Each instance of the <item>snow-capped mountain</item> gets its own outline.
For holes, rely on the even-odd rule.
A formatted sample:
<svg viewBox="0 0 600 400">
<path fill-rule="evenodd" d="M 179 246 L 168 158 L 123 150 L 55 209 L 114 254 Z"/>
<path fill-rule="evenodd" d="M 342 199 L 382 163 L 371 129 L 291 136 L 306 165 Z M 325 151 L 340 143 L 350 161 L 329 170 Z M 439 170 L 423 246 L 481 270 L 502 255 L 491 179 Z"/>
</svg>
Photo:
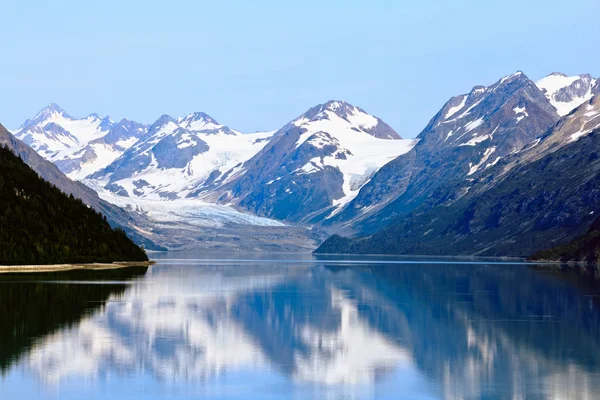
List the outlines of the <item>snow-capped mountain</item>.
<svg viewBox="0 0 600 400">
<path fill-rule="evenodd" d="M 451 98 L 433 118 L 418 137 L 418 143 L 410 152 L 397 158 L 380 169 L 346 208 L 327 222 L 332 225 L 345 226 L 352 232 L 357 228 L 368 232 L 379 229 L 400 214 L 406 214 L 425 201 L 431 201 L 440 186 L 454 180 L 466 182 L 464 190 L 468 190 L 469 182 L 503 158 L 519 150 L 541 136 L 559 119 L 559 115 L 541 90 L 521 71 L 501 79 L 491 86 L 476 86 L 467 94 Z"/>
<path fill-rule="evenodd" d="M 325 252 L 419 254 L 510 256 L 526 256 L 548 248 L 570 242 L 588 232 L 600 211 L 600 157 L 598 153 L 600 146 L 600 102 L 597 96 L 565 116 L 544 135 L 519 152 L 508 156 L 496 165 L 483 173 L 463 192 L 464 182 L 448 182 L 432 195 L 429 203 L 423 203 L 410 214 L 393 220 L 388 226 L 368 237 L 357 240 L 334 237 L 326 242 L 319 251 Z"/>
<path fill-rule="evenodd" d="M 152 199 L 173 199 L 186 197 L 191 189 L 201 185 L 218 182 L 224 179 L 226 173 L 258 152 L 267 142 L 272 133 L 268 132 L 249 134 L 243 134 L 218 123 L 205 113 L 194 113 L 184 117 L 175 119 L 167 115 L 161 117 L 150 126 L 146 135 L 106 167 L 89 177 L 90 183 L 96 187 L 100 186 L 122 196 Z"/>
<path fill-rule="evenodd" d="M 594 78 L 589 74 L 582 74 L 578 76 L 568 76 L 562 73 L 555 72 L 536 82 L 537 86 L 541 89 L 555 108 L 560 116 L 566 115 L 585 102 L 590 100 L 593 96 L 600 93 L 600 80 Z"/>
<path fill-rule="evenodd" d="M 356 195 L 360 189 L 380 167 L 394 158 L 408 151 L 414 144 L 415 140 L 403 140 L 395 131 L 382 121 L 359 108 L 342 101 L 330 101 L 312 108 L 280 129 L 263 149 L 228 176 L 228 180 L 217 192 L 217 201 L 236 204 L 256 214 L 293 222 L 317 222 L 319 218 L 336 212 Z M 191 195 L 201 195 L 206 188 L 200 187 Z"/>
<path fill-rule="evenodd" d="M 253 248 L 262 246 L 276 230 L 281 238 L 293 228 L 317 226 L 314 235 L 306 231 L 298 232 L 290 246 L 304 247 L 322 233 L 319 229 L 342 233 L 373 233 L 415 210 L 451 204 L 457 200 L 491 188 L 513 169 L 532 162 L 585 137 L 600 126 L 600 81 L 586 74 L 574 77 L 554 73 L 535 83 L 520 71 L 501 79 L 489 86 L 476 86 L 470 92 L 451 98 L 414 140 L 404 140 L 387 124 L 360 108 L 342 101 L 330 101 L 311 108 L 276 131 L 243 134 L 220 123 L 205 113 L 197 112 L 178 118 L 164 115 L 149 126 L 125 119 L 118 122 L 94 114 L 82 119 L 73 118 L 53 103 L 24 124 L 15 133 L 72 178 L 79 180 L 98 191 L 102 199 L 125 208 L 133 215 L 140 232 L 169 248 L 192 248 L 194 240 L 207 242 L 206 237 L 229 237 L 234 244 L 246 226 L 262 230 Z M 167 233 L 175 239 L 167 243 L 159 239 Z M 202 227 L 203 236 L 192 237 Z"/>
<path fill-rule="evenodd" d="M 25 122 L 14 134 L 46 159 L 52 161 L 70 178 L 79 180 L 109 164 L 146 133 L 147 127 L 141 124 L 124 119 L 117 123 L 113 122 L 109 117 L 101 117 L 96 114 L 91 114 L 85 118 L 77 119 L 68 114 L 56 104 L 51 104 L 43 109 L 32 119 Z"/>
<path fill-rule="evenodd" d="M 55 160 L 61 156 L 75 151 L 84 145 L 107 134 L 114 122 L 107 117 L 102 118 L 94 113 L 85 118 L 77 119 L 70 116 L 56 104 L 51 104 L 43 109 L 32 119 L 28 120 L 14 133 L 16 137 L 24 142 L 35 150 L 46 159 Z"/>
<path fill-rule="evenodd" d="M 72 179 L 81 180 L 105 167 L 124 153 L 130 147 L 146 134 L 149 127 L 131 120 L 123 119 L 112 126 L 106 135 L 91 141 L 76 151 L 59 159 L 55 160 L 55 164 Z"/>
</svg>

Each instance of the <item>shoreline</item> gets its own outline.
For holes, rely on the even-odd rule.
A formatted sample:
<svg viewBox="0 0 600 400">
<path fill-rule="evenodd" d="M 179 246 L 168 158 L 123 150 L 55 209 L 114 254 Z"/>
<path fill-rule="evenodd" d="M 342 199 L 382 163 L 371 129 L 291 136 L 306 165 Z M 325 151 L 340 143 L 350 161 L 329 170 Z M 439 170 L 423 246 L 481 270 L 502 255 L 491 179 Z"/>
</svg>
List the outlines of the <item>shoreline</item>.
<svg viewBox="0 0 600 400">
<path fill-rule="evenodd" d="M 108 270 L 133 267 L 147 267 L 155 264 L 155 261 L 142 261 L 136 262 L 132 261 L 105 263 L 85 263 L 63 264 L 33 265 L 22 265 L 4 266 L 0 265 L 0 274 L 7 273 L 27 273 L 50 272 L 60 272 L 78 270 Z"/>
</svg>

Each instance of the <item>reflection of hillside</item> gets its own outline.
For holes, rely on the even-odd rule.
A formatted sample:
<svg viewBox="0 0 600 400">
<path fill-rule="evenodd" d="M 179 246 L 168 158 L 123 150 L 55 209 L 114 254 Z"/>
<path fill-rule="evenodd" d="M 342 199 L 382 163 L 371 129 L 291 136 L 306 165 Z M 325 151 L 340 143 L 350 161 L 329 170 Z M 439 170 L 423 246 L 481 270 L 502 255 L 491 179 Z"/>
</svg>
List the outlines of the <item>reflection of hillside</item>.
<svg viewBox="0 0 600 400">
<path fill-rule="evenodd" d="M 145 372 L 160 380 L 173 381 L 199 380 L 217 376 L 225 372 L 263 364 L 262 352 L 248 337 L 247 333 L 230 317 L 230 308 L 237 294 L 249 291 L 263 290 L 282 278 L 277 275 L 247 275 L 235 270 L 225 274 L 217 272 L 211 267 L 206 269 L 184 266 L 154 266 L 142 284 L 136 285 L 119 297 L 118 301 L 109 301 L 102 311 L 86 319 L 72 329 L 59 332 L 41 343 L 27 361 L 28 367 L 44 380 L 56 383 L 71 376 L 98 377 L 117 371 L 130 373 Z"/>
<path fill-rule="evenodd" d="M 56 382 L 73 375 L 89 377 L 102 376 L 115 371 L 132 373 L 145 371 L 162 380 L 173 381 L 201 380 L 225 373 L 247 369 L 264 369 L 271 366 L 298 379 L 326 383 L 369 383 L 377 376 L 401 362 L 408 362 L 405 353 L 359 319 L 355 303 L 333 288 L 323 275 L 313 276 L 311 267 L 302 266 L 281 268 L 252 267 L 248 268 L 169 266 L 159 266 L 152 269 L 143 284 L 137 285 L 121 295 L 117 302 L 108 302 L 102 312 L 85 319 L 71 329 L 59 332 L 40 343 L 28 358 L 28 367 L 46 381 Z"/>
<path fill-rule="evenodd" d="M 246 294 L 235 302 L 234 308 L 236 316 L 273 364 L 285 373 L 299 379 L 331 384 L 348 383 L 370 383 L 381 373 L 394 367 L 401 363 L 410 364 L 403 350 L 379 334 L 376 327 L 367 325 L 358 311 L 356 302 L 346 297 L 346 294 L 336 289 L 332 282 L 320 270 L 295 279 L 286 281 L 269 291 Z"/>
<path fill-rule="evenodd" d="M 81 319 L 99 309 L 111 294 L 121 294 L 127 286 L 125 281 L 144 275 L 148 268 L 127 268 L 107 271 L 77 271 L 31 275 L 0 275 L 0 371 L 5 372 L 18 357 L 29 349 L 35 341 L 63 328 L 77 324 Z M 85 281 L 101 279 L 108 282 L 105 284 L 85 284 Z M 39 282 L 45 280 L 52 282 Z"/>
<path fill-rule="evenodd" d="M 418 367 L 442 385 L 446 397 L 455 398 L 476 397 L 505 392 L 507 399 L 512 396 L 529 398 L 535 392 L 551 391 L 569 398 L 593 398 L 600 394 L 598 368 L 600 364 L 600 316 L 596 305 L 570 285 L 562 281 L 526 269 L 498 266 L 420 265 L 396 266 L 348 269 L 336 272 L 336 278 L 344 289 L 354 293 L 362 307 L 361 315 L 398 344 L 408 347 Z M 569 380 L 580 383 L 576 391 L 568 384 Z"/>
<path fill-rule="evenodd" d="M 42 379 L 58 382 L 69 376 L 101 377 L 112 372 L 146 373 L 160 380 L 180 382 L 202 380 L 229 372 L 279 371 L 294 381 L 308 381 L 327 385 L 352 384 L 376 385 L 394 377 L 396 388 L 403 385 L 402 373 L 425 374 L 429 383 L 422 391 L 435 392 L 438 386 L 444 398 L 553 398 L 596 398 L 600 393 L 600 331 L 598 304 L 583 296 L 587 289 L 522 267 L 491 265 L 357 265 L 347 268 L 337 265 L 333 268 L 290 263 L 285 265 L 237 264 L 220 265 L 208 263 L 196 266 L 187 263 L 156 266 L 138 283 L 77 323 L 39 341 L 24 363 Z"/>
</svg>

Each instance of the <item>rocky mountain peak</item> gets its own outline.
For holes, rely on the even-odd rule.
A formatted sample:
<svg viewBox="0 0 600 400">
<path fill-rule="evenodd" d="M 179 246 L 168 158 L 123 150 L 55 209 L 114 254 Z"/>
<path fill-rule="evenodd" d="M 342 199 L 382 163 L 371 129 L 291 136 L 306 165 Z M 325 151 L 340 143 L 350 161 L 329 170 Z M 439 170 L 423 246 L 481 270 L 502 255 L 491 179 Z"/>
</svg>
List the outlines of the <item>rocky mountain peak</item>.
<svg viewBox="0 0 600 400">
<path fill-rule="evenodd" d="M 158 130 L 170 123 L 176 124 L 176 120 L 172 117 L 170 115 L 164 114 L 160 117 L 150 126 L 149 131 L 153 132 Z"/>
<path fill-rule="evenodd" d="M 559 118 L 539 88 L 521 70 L 516 73 L 506 76 L 489 86 L 475 86 L 469 93 L 451 98 L 431 121 L 425 129 L 419 136 L 424 142 L 439 147 L 475 146 L 480 143 L 508 139 L 511 143 L 511 151 L 533 139 L 532 132 L 540 134 Z"/>
<path fill-rule="evenodd" d="M 66 113 L 59 105 L 55 103 L 52 103 L 42 109 L 34 118 L 37 118 L 38 116 L 54 114 L 66 114 Z"/>
<path fill-rule="evenodd" d="M 185 117 L 179 119 L 179 122 L 182 123 L 187 122 L 202 121 L 206 123 L 211 123 L 217 125 L 219 123 L 215 120 L 209 115 L 203 112 L 195 112 L 190 114 Z"/>
<path fill-rule="evenodd" d="M 221 126 L 218 122 L 209 115 L 203 112 L 194 112 L 184 117 L 178 118 L 177 122 L 181 127 L 189 130 L 194 131 L 208 130 L 217 128 Z"/>
<path fill-rule="evenodd" d="M 74 119 L 66 113 L 62 108 L 55 103 L 51 103 L 39 111 L 36 116 L 31 119 L 26 120 L 21 126 L 19 130 L 24 130 L 36 125 L 40 125 L 49 120 L 55 116 L 61 116 L 67 119 Z"/>
<path fill-rule="evenodd" d="M 345 125 L 353 130 L 366 132 L 375 137 L 383 139 L 401 139 L 401 136 L 379 118 L 369 114 L 364 110 L 347 102 L 338 100 L 331 100 L 327 102 L 313 107 L 282 129 L 286 130 L 291 127 L 304 127 L 308 129 L 309 125 L 323 121 L 332 121 L 328 129 L 339 129 L 341 125 Z M 339 125 L 337 128 L 333 125 Z"/>
</svg>

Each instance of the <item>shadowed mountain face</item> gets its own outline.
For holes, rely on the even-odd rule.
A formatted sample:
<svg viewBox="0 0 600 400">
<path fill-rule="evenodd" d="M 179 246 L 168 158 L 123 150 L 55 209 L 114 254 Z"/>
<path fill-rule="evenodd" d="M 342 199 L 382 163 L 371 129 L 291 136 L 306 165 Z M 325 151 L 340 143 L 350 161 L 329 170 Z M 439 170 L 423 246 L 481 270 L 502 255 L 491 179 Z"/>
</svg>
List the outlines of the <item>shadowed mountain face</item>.
<svg viewBox="0 0 600 400">
<path fill-rule="evenodd" d="M 597 218 L 592 224 L 588 232 L 570 242 L 537 252 L 530 257 L 533 260 L 546 260 L 567 262 L 580 261 L 598 265 L 600 264 L 600 218 Z"/>
<path fill-rule="evenodd" d="M 340 394 L 362 389 L 393 391 L 395 398 L 416 398 L 425 394 L 432 398 L 514 398 L 592 398 L 600 394 L 600 358 L 598 289 L 589 285 L 588 278 L 555 276 L 538 272 L 521 265 L 511 265 L 432 263 L 406 260 L 399 264 L 372 264 L 351 259 L 321 260 L 314 265 L 282 259 L 275 263 L 258 260 L 218 262 L 191 260 L 161 262 L 124 292 L 116 291 L 108 299 L 92 285 L 44 282 L 21 283 L 3 302 L 5 318 L 18 318 L 21 298 L 14 296 L 20 289 L 34 306 L 56 286 L 72 290 L 72 296 L 55 297 L 54 305 L 70 302 L 70 311 L 82 300 L 99 300 L 104 307 L 73 313 L 85 316 L 45 337 L 34 330 L 37 340 L 30 352 L 13 351 L 12 362 L 5 367 L 5 384 L 11 387 L 11 368 L 20 368 L 28 379 L 32 377 L 60 388 L 63 383 L 83 378 L 95 381 L 105 394 L 120 391 L 121 396 L 134 388 L 98 378 L 118 372 L 122 381 L 141 379 L 161 393 L 171 387 L 185 388 L 192 396 L 217 384 L 226 391 L 233 380 L 253 391 L 263 382 L 276 380 L 282 397 L 309 384 L 319 399 L 323 389 Z M 58 323 L 41 318 L 37 325 Z M 30 337 L 26 329 L 21 337 Z"/>
<path fill-rule="evenodd" d="M 542 135 L 558 120 L 559 116 L 542 91 L 522 73 L 518 72 L 502 79 L 489 87 L 477 86 L 469 93 L 449 100 L 418 137 L 419 141 L 412 150 L 382 167 L 360 191 L 356 197 L 344 210 L 327 222 L 350 231 L 369 233 L 388 225 L 395 217 L 407 214 L 428 199 L 440 187 L 453 180 L 463 180 L 469 182 L 508 155 L 519 150 L 532 141 Z"/>
<path fill-rule="evenodd" d="M 595 96 L 564 117 L 543 135 L 520 151 L 508 156 L 470 181 L 455 179 L 438 188 L 425 203 L 403 218 L 398 218 L 388 227 L 368 238 L 351 239 L 335 236 L 324 243 L 317 251 L 322 253 L 413 254 L 467 254 L 529 256 L 535 252 L 570 241 L 586 232 L 597 215 L 600 196 L 599 187 L 600 105 L 599 97 Z"/>
</svg>

